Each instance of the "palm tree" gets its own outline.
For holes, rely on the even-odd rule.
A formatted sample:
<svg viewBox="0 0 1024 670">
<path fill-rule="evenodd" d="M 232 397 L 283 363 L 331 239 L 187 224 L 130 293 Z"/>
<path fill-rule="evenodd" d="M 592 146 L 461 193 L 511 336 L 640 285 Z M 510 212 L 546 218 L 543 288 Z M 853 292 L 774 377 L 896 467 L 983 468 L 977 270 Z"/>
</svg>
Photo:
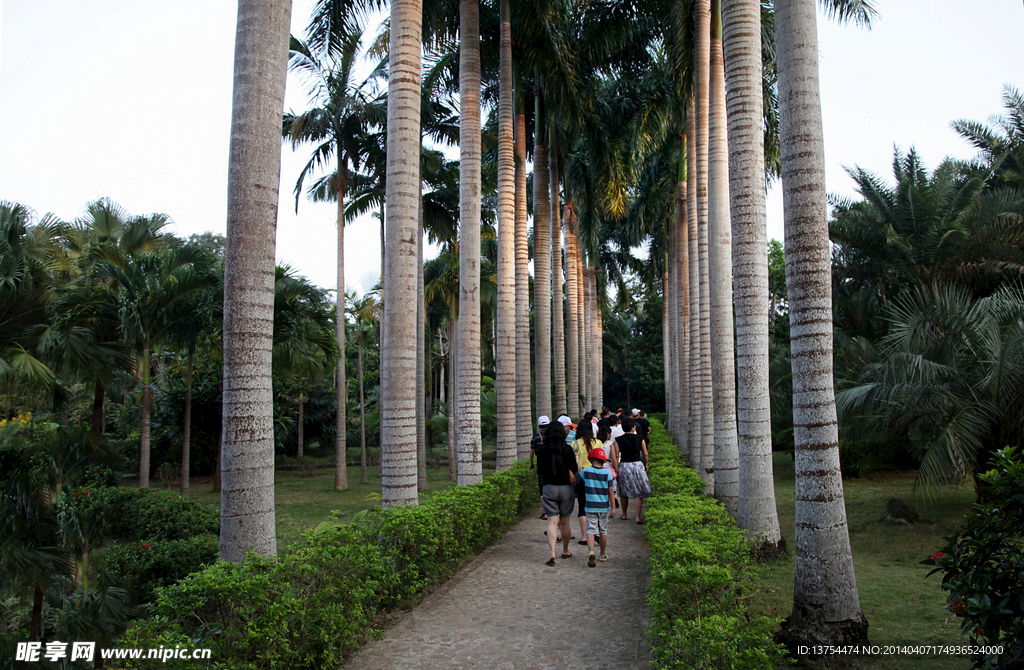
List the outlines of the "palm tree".
<svg viewBox="0 0 1024 670">
<path fill-rule="evenodd" d="M 841 645 L 866 642 L 867 622 L 860 610 L 849 539 L 839 461 L 838 429 L 833 386 L 831 275 L 824 176 L 824 157 L 818 75 L 818 60 L 815 3 L 811 0 L 778 0 L 775 5 L 776 46 L 778 65 L 786 244 L 786 277 L 791 319 L 796 487 L 796 547 L 794 605 L 792 615 L 785 621 L 779 638 L 791 647 L 805 643 Z"/>
<path fill-rule="evenodd" d="M 460 484 L 474 483 L 482 477 L 480 407 L 481 362 L 480 331 L 480 289 L 481 131 L 481 75 L 479 25 L 479 0 L 460 0 L 460 48 L 459 52 L 460 136 L 459 258 L 458 341 L 463 345 L 458 354 L 458 385 L 458 399 L 448 397 L 449 407 L 457 403 L 457 436 L 462 438 L 456 445 Z M 453 414 L 449 409 L 449 436 L 456 429 Z M 450 381 L 456 370 L 449 355 Z M 450 457 L 450 465 L 456 461 Z"/>
<path fill-rule="evenodd" d="M 534 223 L 534 276 L 535 382 L 535 406 L 537 415 L 552 416 L 551 364 L 551 311 L 552 307 L 551 278 L 551 228 L 548 157 L 542 125 L 542 96 L 538 91 L 535 96 L 534 171 L 533 187 Z"/>
<path fill-rule="evenodd" d="M 291 0 L 239 0 L 234 76 L 234 97 L 229 165 L 227 244 L 225 263 L 223 418 L 220 556 L 229 561 L 241 561 L 249 550 L 264 556 L 276 554 L 273 476 L 274 460 L 272 369 L 274 251 L 280 169 L 280 135 L 286 74 Z"/>
<path fill-rule="evenodd" d="M 724 56 L 726 61 L 730 194 L 733 246 L 733 278 L 736 314 L 736 376 L 739 485 L 738 524 L 753 542 L 755 556 L 774 556 L 786 547 L 780 533 L 775 498 L 772 465 L 771 420 L 768 371 L 769 315 L 764 297 L 768 290 L 768 269 L 764 179 L 764 140 L 760 122 L 763 112 L 760 3 L 755 0 L 725 0 L 722 7 Z"/>
<path fill-rule="evenodd" d="M 385 507 L 418 503 L 416 468 L 415 385 L 408 383 L 417 373 L 415 350 L 416 336 L 417 237 L 421 234 L 419 223 L 421 86 L 420 82 L 422 0 L 393 0 L 390 17 L 387 146 L 386 207 L 387 254 L 384 281 L 386 298 L 384 312 L 385 327 L 381 366 L 381 454 L 382 498 Z"/>
<path fill-rule="evenodd" d="M 496 385 L 498 411 L 497 458 L 497 470 L 512 467 L 517 457 L 516 371 L 515 282 L 514 242 L 515 238 L 515 207 L 512 68 L 510 12 L 507 0 L 501 0 L 500 75 L 498 117 L 498 302 Z"/>
<path fill-rule="evenodd" d="M 308 42 L 291 37 L 288 67 L 304 79 L 313 107 L 298 115 L 289 113 L 284 116 L 283 135 L 291 140 L 293 151 L 299 144 L 314 143 L 316 147 L 312 156 L 300 173 L 295 186 L 296 210 L 304 182 L 317 169 L 326 169 L 333 157 L 337 164 L 333 172 L 308 189 L 311 199 L 335 199 L 337 210 L 337 284 L 339 297 L 344 293 L 344 260 L 345 199 L 350 179 L 350 165 L 357 169 L 364 153 L 364 137 L 370 125 L 380 122 L 380 106 L 371 101 L 366 90 L 370 80 L 360 83 L 354 78 L 362 31 L 352 24 L 336 41 L 336 48 L 314 51 Z M 346 445 L 346 383 L 345 356 L 339 356 L 336 373 L 337 398 L 335 490 L 347 490 Z M 344 300 L 340 297 L 336 302 L 336 335 L 338 351 L 345 351 L 345 325 Z"/>
<path fill-rule="evenodd" d="M 122 336 L 135 352 L 143 386 L 139 478 L 139 488 L 148 488 L 150 464 L 151 358 L 154 347 L 172 335 L 180 320 L 189 316 L 177 303 L 187 301 L 191 294 L 201 291 L 214 281 L 211 274 L 196 271 L 195 265 L 204 260 L 204 254 L 198 248 L 185 245 L 138 257 L 121 253 L 115 248 L 109 248 L 101 252 L 101 261 L 98 267 L 98 278 L 110 281 L 116 291 L 115 296 L 121 327 Z"/>
<path fill-rule="evenodd" d="M 713 460 L 715 497 L 723 503 L 729 513 L 735 518 L 738 511 L 738 459 L 734 351 L 732 269 L 732 243 L 729 201 L 729 179 L 725 79 L 722 38 L 722 0 L 713 0 L 711 55 L 709 134 L 709 270 L 712 348 L 712 366 L 714 409 L 714 455 Z"/>
<path fill-rule="evenodd" d="M 533 416 L 531 405 L 531 369 L 529 295 L 529 266 L 526 178 L 526 133 L 525 96 L 522 90 L 522 77 L 520 73 L 518 90 L 516 92 L 515 139 L 515 280 L 516 288 L 515 311 L 516 343 L 516 416 L 520 419 L 515 422 L 517 433 L 517 460 L 528 458 L 533 430 L 533 422 L 522 419 Z"/>
<path fill-rule="evenodd" d="M 559 166 L 557 148 L 554 138 L 553 126 L 549 126 L 552 140 L 549 144 L 549 174 L 551 239 L 552 277 L 552 310 L 551 314 L 554 376 L 554 395 L 553 410 L 555 414 L 568 413 L 568 401 L 566 371 L 566 348 L 565 325 L 563 315 L 564 296 L 562 280 L 562 241 L 561 208 L 559 185 Z"/>
<path fill-rule="evenodd" d="M 697 151 L 688 148 L 687 155 L 687 238 L 689 269 L 689 367 L 690 401 L 688 440 L 690 450 L 689 461 L 691 467 L 699 470 L 702 446 L 701 439 L 703 433 L 704 401 L 701 370 L 700 291 L 700 278 L 698 252 Z M 688 137 L 696 139 L 695 105 L 691 96 L 686 115 L 686 133 Z"/>
</svg>

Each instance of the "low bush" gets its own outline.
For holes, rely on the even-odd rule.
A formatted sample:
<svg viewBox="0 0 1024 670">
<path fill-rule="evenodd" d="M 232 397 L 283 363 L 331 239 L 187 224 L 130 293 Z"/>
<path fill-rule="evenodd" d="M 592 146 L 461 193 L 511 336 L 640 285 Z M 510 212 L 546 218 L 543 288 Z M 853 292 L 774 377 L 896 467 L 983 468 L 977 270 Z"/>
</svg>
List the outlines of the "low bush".
<svg viewBox="0 0 1024 670">
<path fill-rule="evenodd" d="M 979 474 L 979 498 L 960 533 L 948 538 L 947 544 L 923 563 L 938 566 L 930 573 L 943 572 L 942 588 L 949 592 L 948 607 L 961 621 L 961 632 L 968 635 L 971 646 L 1001 651 L 974 655 L 974 667 L 998 669 L 1024 669 L 1024 543 L 1021 530 L 1024 525 L 1024 461 L 1013 447 L 996 452 L 987 472 Z"/>
<path fill-rule="evenodd" d="M 703 494 L 703 484 L 697 473 L 686 467 L 684 459 L 659 421 L 652 423 L 649 448 L 652 495 L 647 504 L 645 533 L 651 548 L 651 580 L 648 597 L 652 618 L 651 633 L 654 668 L 717 668 L 734 670 L 770 667 L 784 656 L 784 649 L 773 642 L 772 633 L 778 622 L 767 617 L 754 617 L 747 612 L 742 599 L 750 583 L 748 571 L 753 567 L 750 548 L 742 533 L 719 503 Z"/>
<path fill-rule="evenodd" d="M 271 560 L 250 555 L 242 564 L 219 562 L 168 587 L 156 589 L 156 616 L 136 624 L 121 641 L 121 646 L 170 648 L 178 645 L 212 649 L 212 667 L 237 668 L 320 668 L 337 666 L 342 657 L 358 648 L 380 622 L 380 615 L 394 609 L 446 578 L 468 557 L 488 545 L 538 503 L 535 474 L 521 462 L 511 470 L 495 474 L 479 484 L 445 490 L 419 506 L 373 511 L 356 524 L 329 527 L 309 532 L 283 556 Z M 170 660 L 159 667 L 174 667 L 185 662 Z"/>
<path fill-rule="evenodd" d="M 207 534 L 185 539 L 141 541 L 137 543 L 120 543 L 108 549 L 103 556 L 102 566 L 107 573 L 117 577 L 122 587 L 128 591 L 135 603 L 152 602 L 155 588 L 169 585 L 217 560 L 219 552 L 219 541 L 217 536 Z"/>
<path fill-rule="evenodd" d="M 205 534 L 219 535 L 219 515 L 217 511 L 176 494 L 158 490 L 121 487 L 101 487 L 94 489 L 81 489 L 74 492 L 74 504 L 82 513 L 103 516 L 106 520 L 108 538 L 128 542 L 186 539 Z"/>
</svg>

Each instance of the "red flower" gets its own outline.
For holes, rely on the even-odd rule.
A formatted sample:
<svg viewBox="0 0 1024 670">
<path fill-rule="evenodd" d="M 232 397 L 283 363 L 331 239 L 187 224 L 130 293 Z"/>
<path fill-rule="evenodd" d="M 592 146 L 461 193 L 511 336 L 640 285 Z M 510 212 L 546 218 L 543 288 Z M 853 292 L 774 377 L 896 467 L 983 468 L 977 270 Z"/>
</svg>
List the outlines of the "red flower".
<svg viewBox="0 0 1024 670">
<path fill-rule="evenodd" d="M 965 605 L 963 599 L 959 597 L 955 597 L 950 602 L 950 608 L 954 613 L 961 614 L 965 611 Z"/>
<path fill-rule="evenodd" d="M 947 558 L 947 554 L 941 551 L 940 551 L 932 555 L 932 560 L 937 564 L 943 562 Z"/>
<path fill-rule="evenodd" d="M 975 634 L 976 636 L 980 637 L 984 635 L 984 628 L 980 627 L 976 629 Z"/>
<path fill-rule="evenodd" d="M 151 548 L 151 544 L 145 543 L 147 544 L 142 545 L 143 547 L 144 548 L 149 549 L 147 548 Z"/>
</svg>

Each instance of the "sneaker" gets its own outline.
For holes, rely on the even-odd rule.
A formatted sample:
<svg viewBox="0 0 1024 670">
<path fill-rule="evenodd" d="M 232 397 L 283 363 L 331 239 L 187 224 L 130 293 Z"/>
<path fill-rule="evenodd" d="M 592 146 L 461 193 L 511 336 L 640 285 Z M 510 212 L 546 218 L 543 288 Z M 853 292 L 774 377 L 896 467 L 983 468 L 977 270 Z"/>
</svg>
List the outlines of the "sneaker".
<svg viewBox="0 0 1024 670">
<path fill-rule="evenodd" d="M 588 562 L 588 567 L 592 568 L 596 567 L 596 556 L 594 552 L 589 553 Z"/>
<path fill-rule="evenodd" d="M 601 562 L 607 562 L 609 559 L 610 558 L 606 555 L 602 555 L 598 560 Z"/>
</svg>

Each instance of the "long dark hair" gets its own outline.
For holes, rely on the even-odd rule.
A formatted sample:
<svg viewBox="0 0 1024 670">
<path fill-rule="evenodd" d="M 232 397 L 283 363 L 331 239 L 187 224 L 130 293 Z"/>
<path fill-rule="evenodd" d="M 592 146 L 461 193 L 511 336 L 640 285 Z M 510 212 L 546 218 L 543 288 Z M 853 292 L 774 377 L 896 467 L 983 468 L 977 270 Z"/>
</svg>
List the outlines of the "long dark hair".
<svg viewBox="0 0 1024 670">
<path fill-rule="evenodd" d="M 583 440 L 588 451 L 593 448 L 592 444 L 596 442 L 599 447 L 603 445 L 594 435 L 593 428 L 593 424 L 589 419 L 578 424 L 576 435 L 577 439 Z"/>
</svg>

